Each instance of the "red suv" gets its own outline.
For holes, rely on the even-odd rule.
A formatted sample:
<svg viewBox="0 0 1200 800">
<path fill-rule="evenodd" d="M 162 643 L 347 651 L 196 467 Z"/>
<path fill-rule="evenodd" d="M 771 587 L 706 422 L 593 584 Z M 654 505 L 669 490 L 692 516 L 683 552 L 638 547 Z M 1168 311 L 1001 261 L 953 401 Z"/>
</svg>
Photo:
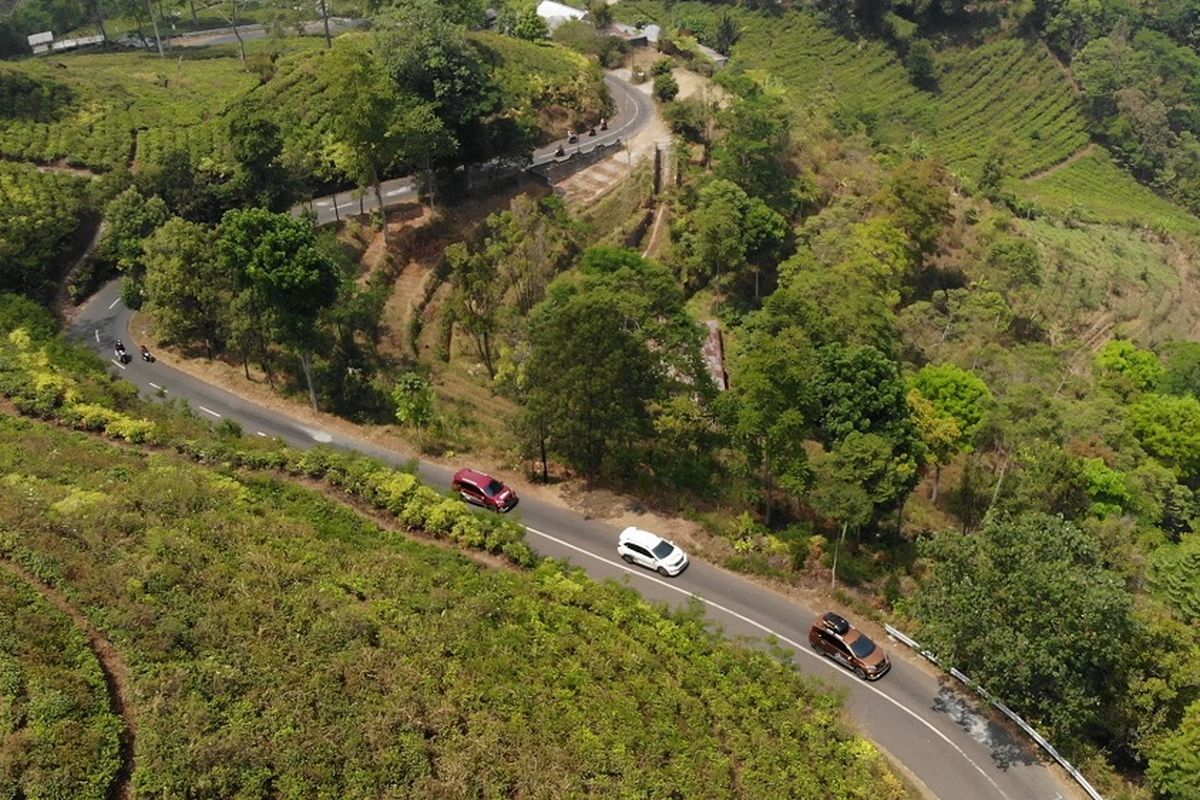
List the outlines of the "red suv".
<svg viewBox="0 0 1200 800">
<path fill-rule="evenodd" d="M 466 501 L 499 512 L 507 512 L 517 505 L 518 499 L 515 492 L 491 476 L 471 469 L 461 469 L 455 475 L 452 481 L 452 489 Z"/>
<path fill-rule="evenodd" d="M 851 626 L 847 620 L 833 612 L 828 612 L 813 623 L 809 633 L 810 644 L 817 650 L 833 660 L 844 665 L 865 680 L 876 680 L 890 670 L 891 664 L 885 653 L 867 636 Z"/>
</svg>

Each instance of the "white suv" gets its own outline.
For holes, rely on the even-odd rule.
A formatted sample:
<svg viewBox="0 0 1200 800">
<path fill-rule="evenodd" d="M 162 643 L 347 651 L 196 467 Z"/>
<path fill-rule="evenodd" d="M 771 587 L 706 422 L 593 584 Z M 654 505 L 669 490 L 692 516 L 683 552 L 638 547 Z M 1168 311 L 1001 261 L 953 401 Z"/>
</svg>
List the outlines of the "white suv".
<svg viewBox="0 0 1200 800">
<path fill-rule="evenodd" d="M 689 562 L 685 553 L 673 543 L 647 531 L 630 526 L 620 533 L 617 550 L 624 561 L 630 564 L 637 564 L 656 571 L 665 576 L 676 576 L 687 567 Z"/>
</svg>

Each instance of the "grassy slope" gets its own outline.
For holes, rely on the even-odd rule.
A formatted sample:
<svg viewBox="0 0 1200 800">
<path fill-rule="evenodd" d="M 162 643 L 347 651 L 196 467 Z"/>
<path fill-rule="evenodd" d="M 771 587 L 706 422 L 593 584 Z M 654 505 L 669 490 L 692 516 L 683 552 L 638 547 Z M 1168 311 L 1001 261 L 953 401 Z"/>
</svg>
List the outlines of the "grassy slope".
<svg viewBox="0 0 1200 800">
<path fill-rule="evenodd" d="M 118 767 L 118 737 L 121 721 L 110 712 L 103 674 L 84 637 L 71 621 L 26 583 L 6 570 L 0 570 L 0 797 L 70 797 L 79 800 L 104 800 Z M 11 496 L 20 494 L 23 487 L 11 475 L 0 483 L 0 490 Z"/>
<path fill-rule="evenodd" d="M 213 58 L 210 53 L 191 51 L 166 61 L 148 53 L 77 54 L 57 56 L 51 59 L 31 59 L 0 67 L 0 71 L 16 71 L 45 82 L 64 84 L 72 89 L 72 102 L 48 121 L 0 118 L 0 155 L 43 162 L 67 159 L 71 164 L 105 170 L 127 163 L 134 150 L 134 137 L 138 129 L 184 128 L 198 124 L 218 113 L 228 98 L 248 90 L 258 82 L 234 57 Z"/>
<path fill-rule="evenodd" d="M 1124 225 L 1134 225 L 1171 233 L 1182 232 L 1195 236 L 1200 235 L 1200 220 L 1156 194 L 1150 189 L 1135 181 L 1117 165 L 1106 151 L 1098 148 L 1095 152 L 1046 175 L 1030 181 L 1023 192 L 1040 205 L 1055 212 L 1064 213 L 1075 207 L 1081 208 L 1098 221 Z"/>
<path fill-rule="evenodd" d="M 130 667 L 139 726 L 135 786 L 148 796 L 245 797 L 615 796 L 794 797 L 902 796 L 872 748 L 840 728 L 836 704 L 770 656 L 720 644 L 691 617 L 666 618 L 626 590 L 548 565 L 532 573 L 483 568 L 455 554 L 387 533 L 310 492 L 278 481 L 206 470 L 174 456 L 148 454 L 0 414 L 0 472 L 18 475 L 24 501 L 0 504 L 0 547 L 56 585 L 108 632 Z"/>
<path fill-rule="evenodd" d="M 1188 336 L 1196 309 L 1179 309 L 1174 303 L 1183 289 L 1180 276 L 1172 264 L 1175 254 L 1173 246 L 1144 231 L 1109 225 L 1085 225 L 1069 227 L 1042 220 L 1019 222 L 1018 231 L 1037 245 L 1043 262 L 1043 284 L 1037 290 L 1034 305 L 1046 323 L 1070 334 L 1081 335 L 1103 313 L 1116 332 L 1123 335 L 1147 334 L 1154 338 Z"/>
<path fill-rule="evenodd" d="M 764 69 L 790 89 L 790 99 L 798 108 L 868 120 L 877 139 L 899 147 L 914 139 L 945 161 L 951 170 L 975 179 L 987 154 L 994 146 L 1006 154 L 1007 170 L 1014 178 L 1030 176 L 1064 161 L 1089 142 L 1086 125 L 1069 80 L 1042 45 L 1009 39 L 969 49 L 955 48 L 937 53 L 940 83 L 933 94 L 915 89 L 893 51 L 877 40 L 851 41 L 823 25 L 815 15 L 793 11 L 777 17 L 738 11 L 737 18 L 743 32 L 734 52 L 734 62 L 750 69 Z M 1074 203 L 1100 222 L 1129 223 L 1172 231 L 1200 232 L 1200 221 L 1154 194 L 1116 166 L 1101 150 L 1028 183 L 1012 181 L 1012 189 L 1052 211 L 1062 212 Z M 669 18 L 668 12 L 659 0 L 632 0 L 616 6 L 618 15 L 628 20 Z M 672 7 L 676 19 L 711 19 L 717 7 L 707 3 L 679 2 Z"/>
<path fill-rule="evenodd" d="M 248 41 L 248 53 L 279 54 L 272 78 L 261 85 L 257 76 L 243 68 L 232 45 L 182 51 L 165 60 L 146 52 L 67 54 L 48 59 L 29 59 L 0 67 L 0 76 L 9 72 L 70 88 L 70 102 L 43 119 L 0 117 L 0 155 L 43 163 L 64 159 L 74 165 L 108 171 L 127 163 L 136 148 L 137 161 L 151 160 L 170 149 L 184 147 L 197 158 L 221 154 L 226 139 L 222 116 L 232 104 L 248 98 L 280 123 L 291 148 L 319 148 L 328 126 L 329 104 L 321 97 L 326 88 L 317 71 L 323 43 L 318 38 L 291 38 Z M 556 103 L 593 108 L 601 102 L 599 75 L 583 57 L 558 45 L 528 43 L 493 34 L 476 34 L 475 39 L 493 55 L 506 106 L 526 110 Z"/>
</svg>

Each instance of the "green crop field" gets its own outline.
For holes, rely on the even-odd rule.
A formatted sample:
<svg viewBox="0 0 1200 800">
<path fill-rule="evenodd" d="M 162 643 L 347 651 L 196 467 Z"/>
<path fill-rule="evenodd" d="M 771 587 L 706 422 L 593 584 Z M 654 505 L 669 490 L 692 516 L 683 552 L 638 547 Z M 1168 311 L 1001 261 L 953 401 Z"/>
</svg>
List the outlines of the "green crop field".
<svg viewBox="0 0 1200 800">
<path fill-rule="evenodd" d="M 1190 319 L 1169 319 L 1173 299 L 1181 292 L 1180 277 L 1172 266 L 1169 246 L 1147 231 L 1109 224 L 1088 224 L 1070 227 L 1043 220 L 1018 222 L 1020 234 L 1037 244 L 1043 262 L 1042 283 L 1038 290 L 1035 305 L 1045 322 L 1061 330 L 1078 334 L 1083 332 L 1090 311 L 1107 311 L 1115 325 L 1131 325 L 1152 338 L 1171 338 L 1157 335 L 1180 323 L 1189 323 Z"/>
<path fill-rule="evenodd" d="M 1047 175 L 1029 182 L 1018 190 L 1042 207 L 1062 214 L 1078 207 L 1099 221 L 1150 228 L 1171 233 L 1181 232 L 1200 236 L 1200 220 L 1156 194 L 1149 188 L 1139 183 L 1116 164 L 1105 150 L 1098 148 L 1094 152 Z"/>
<path fill-rule="evenodd" d="M 1015 175 L 1026 175 L 1064 160 L 1089 142 L 1086 123 L 1069 83 L 1043 46 L 1009 39 L 975 48 L 943 52 L 939 58 L 940 92 L 934 96 L 910 97 L 909 105 L 920 110 L 912 116 L 925 123 L 914 131 L 930 130 L 932 148 L 954 169 L 977 175 L 990 148 L 999 147 L 1005 153 L 1009 168 Z"/>
<path fill-rule="evenodd" d="M 21 503 L 0 503 L 0 555 L 28 566 L 104 627 L 129 667 L 133 712 L 139 721 L 133 782 L 138 796 L 195 798 L 542 797 L 584 796 L 795 797 L 905 796 L 874 748 L 841 727 L 838 704 L 773 656 L 724 644 L 693 615 L 667 616 L 617 583 L 596 584 L 577 571 L 547 563 L 531 571 L 484 567 L 457 554 L 383 530 L 317 494 L 271 477 L 201 468 L 178 456 L 109 445 L 87 436 L 0 414 L 0 473 L 20 489 Z"/>
<path fill-rule="evenodd" d="M 734 65 L 764 71 L 787 87 L 789 99 L 797 108 L 863 119 L 881 141 L 902 145 L 916 138 L 955 171 L 975 176 L 991 148 L 1002 148 L 1013 173 L 1023 176 L 1062 161 L 1089 141 L 1086 124 L 1070 84 L 1043 46 L 1016 40 L 1004 40 L 974 48 L 953 48 L 937 54 L 939 85 L 933 93 L 916 89 L 894 51 L 883 42 L 867 39 L 853 41 L 826 26 L 813 14 L 793 11 L 776 16 L 741 11 L 735 15 L 743 32 L 734 50 Z M 693 2 L 676 3 L 668 12 L 660 2 L 638 1 L 618 6 L 624 19 L 671 19 L 702 28 L 717 13 L 711 5 Z"/>
<path fill-rule="evenodd" d="M 119 767 L 119 736 L 121 721 L 110 711 L 104 675 L 82 632 L 66 616 L 35 591 L 30 584 L 6 570 L 0 568 L 0 797 L 71 798 L 78 800 L 101 800 L 108 796 L 109 786 Z M 10 498 L 21 497 L 24 489 L 19 478 L 11 474 L 0 481 L 0 491 Z"/>
<path fill-rule="evenodd" d="M 70 175 L 42 172 L 31 166 L 0 161 L 0 286 L 6 290 L 23 292 L 43 298 L 49 294 L 52 278 L 56 277 L 61 266 L 56 260 L 80 225 L 79 213 L 83 205 L 86 181 Z"/>
<path fill-rule="evenodd" d="M 212 57 L 212 52 L 192 51 L 164 60 L 148 53 L 100 53 L 65 55 L 47 59 L 32 59 L 0 68 L 0 85 L 22 77 L 36 81 L 52 99 L 31 111 L 13 115 L 0 112 L 0 155 L 43 163 L 65 160 L 68 164 L 105 171 L 128 164 L 135 152 L 135 138 L 140 131 L 194 126 L 218 114 L 229 99 L 250 90 L 259 81 L 233 57 Z M 266 48 L 267 43 L 252 43 Z"/>
</svg>

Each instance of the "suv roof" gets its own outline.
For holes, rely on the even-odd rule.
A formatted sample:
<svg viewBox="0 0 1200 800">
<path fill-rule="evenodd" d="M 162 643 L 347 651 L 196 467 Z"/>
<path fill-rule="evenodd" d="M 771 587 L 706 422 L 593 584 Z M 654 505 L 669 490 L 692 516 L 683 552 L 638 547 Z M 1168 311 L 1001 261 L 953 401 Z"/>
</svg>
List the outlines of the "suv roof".
<svg viewBox="0 0 1200 800">
<path fill-rule="evenodd" d="M 632 543 L 640 545 L 650 550 L 664 538 L 645 530 L 634 527 L 628 527 L 620 533 L 619 540 L 621 542 Z"/>
<path fill-rule="evenodd" d="M 821 619 L 821 621 L 824 627 L 840 636 L 845 634 L 850 630 L 850 626 L 847 620 L 834 612 L 826 612 Z"/>
<path fill-rule="evenodd" d="M 453 478 L 456 480 L 466 480 L 483 486 L 490 482 L 493 478 L 487 474 L 467 468 L 458 471 Z"/>
</svg>

